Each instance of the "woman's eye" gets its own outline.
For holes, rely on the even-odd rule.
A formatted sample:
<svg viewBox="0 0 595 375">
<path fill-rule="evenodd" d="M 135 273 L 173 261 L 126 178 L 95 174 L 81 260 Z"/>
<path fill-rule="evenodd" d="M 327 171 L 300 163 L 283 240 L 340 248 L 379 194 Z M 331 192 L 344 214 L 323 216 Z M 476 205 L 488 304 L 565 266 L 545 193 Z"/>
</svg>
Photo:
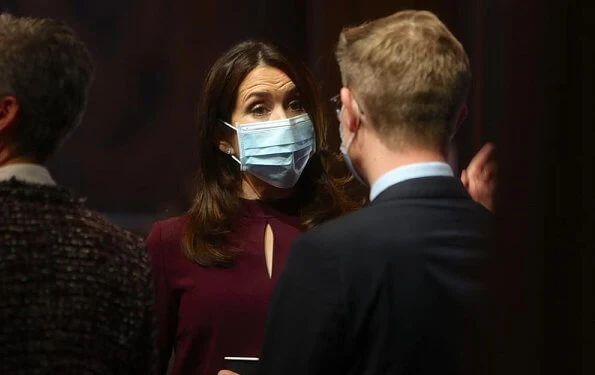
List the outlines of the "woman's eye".
<svg viewBox="0 0 595 375">
<path fill-rule="evenodd" d="M 261 116 L 267 114 L 267 109 L 264 105 L 260 104 L 256 105 L 255 105 L 251 108 L 250 113 L 256 116 Z"/>
<path fill-rule="evenodd" d="M 299 99 L 294 99 L 288 104 L 288 108 L 293 111 L 298 112 L 302 112 L 304 111 L 304 107 L 302 103 Z"/>
</svg>

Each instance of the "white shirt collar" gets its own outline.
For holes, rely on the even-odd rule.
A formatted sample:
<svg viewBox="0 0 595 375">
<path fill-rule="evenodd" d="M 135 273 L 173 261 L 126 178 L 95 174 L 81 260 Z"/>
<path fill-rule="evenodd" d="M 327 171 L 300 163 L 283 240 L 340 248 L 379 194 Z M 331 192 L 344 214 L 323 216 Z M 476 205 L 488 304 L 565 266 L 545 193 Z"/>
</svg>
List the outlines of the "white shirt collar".
<svg viewBox="0 0 595 375">
<path fill-rule="evenodd" d="M 374 200 L 378 195 L 391 186 L 403 181 L 416 178 L 435 176 L 455 176 L 451 168 L 447 163 L 441 162 L 425 162 L 406 165 L 392 170 L 386 173 L 376 180 L 372 186 L 370 192 L 370 201 Z"/>
<path fill-rule="evenodd" d="M 43 165 L 24 163 L 15 163 L 0 167 L 0 181 L 5 181 L 14 178 L 22 182 L 46 185 L 56 185 L 49 172 Z"/>
</svg>

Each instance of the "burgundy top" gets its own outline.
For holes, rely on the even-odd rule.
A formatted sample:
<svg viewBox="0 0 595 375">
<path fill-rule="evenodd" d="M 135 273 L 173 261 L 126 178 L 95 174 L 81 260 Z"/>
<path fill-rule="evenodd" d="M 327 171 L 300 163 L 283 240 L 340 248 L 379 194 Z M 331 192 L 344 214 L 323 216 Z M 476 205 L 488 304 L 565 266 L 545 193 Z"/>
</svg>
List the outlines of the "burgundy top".
<svg viewBox="0 0 595 375">
<path fill-rule="evenodd" d="M 183 216 L 156 223 L 148 237 L 147 244 L 151 257 L 156 293 L 160 374 L 165 374 L 172 349 L 176 352 L 171 375 L 214 375 L 225 366 L 224 356 L 258 357 L 260 353 L 269 301 L 273 288 L 284 265 L 291 243 L 301 232 L 298 216 L 283 213 L 259 201 L 241 200 L 241 207 L 229 240 L 229 246 L 240 251 L 233 266 L 227 269 L 203 267 L 185 257 L 180 243 L 188 216 Z M 272 278 L 268 274 L 264 250 L 264 234 L 267 223 L 271 225 L 274 237 Z"/>
</svg>

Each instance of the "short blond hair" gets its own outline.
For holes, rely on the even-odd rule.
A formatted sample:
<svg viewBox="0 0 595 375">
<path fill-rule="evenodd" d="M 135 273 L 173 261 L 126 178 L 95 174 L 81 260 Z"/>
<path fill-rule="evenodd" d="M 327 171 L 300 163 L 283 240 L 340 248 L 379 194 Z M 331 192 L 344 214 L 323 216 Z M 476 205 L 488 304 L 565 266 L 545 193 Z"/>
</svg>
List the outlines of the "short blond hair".
<svg viewBox="0 0 595 375">
<path fill-rule="evenodd" d="M 427 11 L 406 10 L 359 26 L 344 29 L 340 35 L 336 51 L 336 56 L 342 75 L 343 85 L 351 89 L 358 104 L 368 117 L 385 145 L 393 149 L 409 145 L 443 149 L 450 136 L 452 124 L 467 95 L 471 76 L 468 57 L 462 45 L 435 15 Z"/>
</svg>

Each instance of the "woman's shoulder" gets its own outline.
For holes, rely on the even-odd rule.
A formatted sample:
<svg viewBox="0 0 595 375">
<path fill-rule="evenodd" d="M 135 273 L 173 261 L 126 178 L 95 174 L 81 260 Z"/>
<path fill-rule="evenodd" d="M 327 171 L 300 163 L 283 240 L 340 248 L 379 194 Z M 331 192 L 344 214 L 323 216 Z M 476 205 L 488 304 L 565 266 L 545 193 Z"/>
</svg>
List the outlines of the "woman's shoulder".
<svg viewBox="0 0 595 375">
<path fill-rule="evenodd" d="M 147 239 L 147 246 L 150 250 L 156 248 L 178 248 L 181 246 L 182 238 L 189 218 L 187 215 L 183 215 L 155 222 L 152 227 Z"/>
</svg>

